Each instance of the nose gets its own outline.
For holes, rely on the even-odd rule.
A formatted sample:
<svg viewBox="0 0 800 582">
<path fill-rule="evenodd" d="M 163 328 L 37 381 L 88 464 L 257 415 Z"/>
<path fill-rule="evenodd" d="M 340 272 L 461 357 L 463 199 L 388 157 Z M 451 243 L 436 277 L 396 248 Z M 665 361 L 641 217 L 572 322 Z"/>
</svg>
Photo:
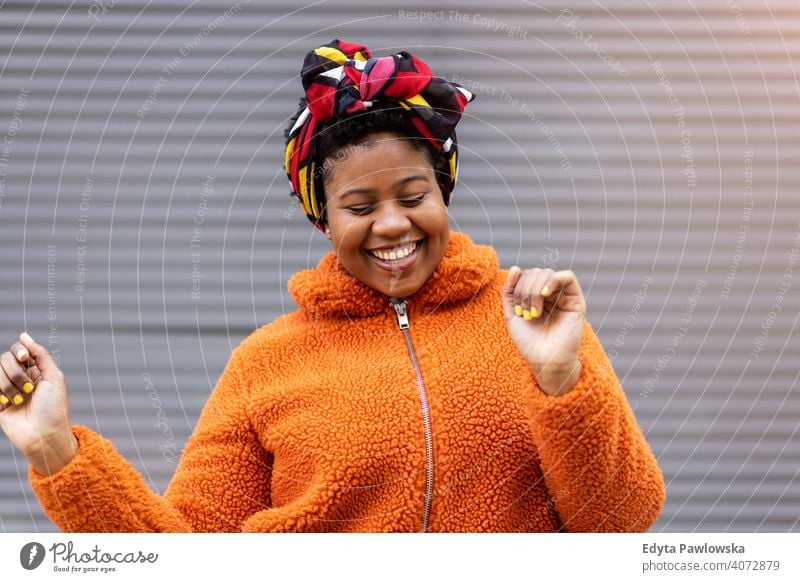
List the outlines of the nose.
<svg viewBox="0 0 800 582">
<path fill-rule="evenodd" d="M 379 236 L 387 238 L 397 238 L 411 229 L 412 224 L 408 214 L 409 209 L 397 204 L 396 201 L 389 201 L 380 204 L 374 214 L 375 219 L 372 225 L 373 233 Z"/>
</svg>

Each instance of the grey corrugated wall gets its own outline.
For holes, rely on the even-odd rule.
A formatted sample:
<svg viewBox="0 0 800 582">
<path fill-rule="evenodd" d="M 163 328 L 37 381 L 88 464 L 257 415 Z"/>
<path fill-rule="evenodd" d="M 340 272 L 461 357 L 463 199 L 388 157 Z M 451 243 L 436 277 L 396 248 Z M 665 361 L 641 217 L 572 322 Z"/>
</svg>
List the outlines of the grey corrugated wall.
<svg viewBox="0 0 800 582">
<path fill-rule="evenodd" d="M 111 438 L 158 492 L 164 490 L 191 429 L 233 346 L 253 330 L 294 307 L 284 287 L 291 273 L 315 263 L 327 247 L 289 200 L 282 165 L 282 129 L 301 91 L 297 74 L 306 50 L 336 37 L 365 43 L 378 57 L 405 47 L 478 94 L 459 130 L 463 164 L 452 210 L 452 226 L 496 247 L 505 266 L 552 263 L 577 272 L 589 299 L 588 317 L 603 341 L 667 478 L 668 502 L 654 531 L 797 531 L 800 511 L 797 374 L 798 268 L 793 259 L 800 243 L 798 88 L 795 61 L 800 55 L 796 1 L 580 1 L 569 4 L 518 1 L 423 3 L 355 2 L 122 2 L 4 2 L 0 7 L 0 252 L 2 345 L 9 345 L 23 328 L 56 352 L 70 384 L 73 421 L 89 424 Z M 26 465 L 4 437 L 0 442 L 0 531 L 52 531 L 26 484 Z M 441 10 L 422 21 L 410 11 Z"/>
</svg>

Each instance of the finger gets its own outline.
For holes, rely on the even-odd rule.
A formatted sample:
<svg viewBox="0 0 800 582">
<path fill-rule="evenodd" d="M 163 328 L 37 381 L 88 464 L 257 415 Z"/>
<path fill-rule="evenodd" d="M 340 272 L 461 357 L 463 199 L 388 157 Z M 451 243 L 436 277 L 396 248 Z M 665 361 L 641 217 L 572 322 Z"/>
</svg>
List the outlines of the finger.
<svg viewBox="0 0 800 582">
<path fill-rule="evenodd" d="M 10 380 L 6 377 L 5 373 L 0 370 L 0 412 L 13 405 L 11 400 L 14 394 L 13 385 Z"/>
<path fill-rule="evenodd" d="M 15 405 L 20 405 L 24 402 L 26 394 L 30 394 L 35 387 L 16 358 L 10 351 L 0 354 L 0 384 L 0 391 L 4 398 L 0 398 L 0 402 L 6 406 Z"/>
<path fill-rule="evenodd" d="M 585 310 L 585 300 L 579 282 L 573 271 L 568 270 L 563 271 L 553 272 L 551 275 L 544 283 L 541 293 L 546 298 L 548 303 L 563 309 L 574 310 Z"/>
<path fill-rule="evenodd" d="M 546 285 L 548 288 L 548 296 L 553 294 L 557 291 L 563 295 L 564 293 L 582 295 L 582 290 L 575 274 L 569 270 L 562 270 L 564 271 L 553 272 Z"/>
<path fill-rule="evenodd" d="M 15 342 L 11 347 L 11 351 L 15 356 L 20 363 L 25 363 L 29 358 L 28 349 L 20 342 Z"/>
<path fill-rule="evenodd" d="M 524 272 L 522 280 L 518 283 L 516 291 L 518 300 L 523 307 L 522 317 L 527 320 L 537 319 L 541 316 L 543 309 L 543 300 L 539 293 L 543 282 L 549 275 L 550 269 L 534 268 Z"/>
<path fill-rule="evenodd" d="M 16 356 L 9 352 L 4 352 L 0 357 L 0 366 L 15 387 L 19 389 L 24 394 L 28 394 L 32 393 L 35 387 L 25 366 L 18 361 Z"/>
<path fill-rule="evenodd" d="M 23 345 L 27 350 L 30 356 L 30 363 L 35 364 L 41 373 L 42 377 L 47 378 L 52 378 L 62 374 L 48 350 L 43 346 L 34 341 L 32 337 L 24 331 L 19 337 Z"/>
<path fill-rule="evenodd" d="M 11 347 L 11 351 L 22 365 L 31 381 L 36 385 L 41 376 L 41 373 L 33 361 L 26 347 L 20 342 L 15 342 Z"/>
<path fill-rule="evenodd" d="M 512 266 L 510 270 L 507 278 L 503 287 L 502 300 L 504 314 L 507 319 L 515 316 L 517 309 L 516 310 L 517 305 L 515 295 L 515 288 L 522 274 L 522 270 L 517 266 Z"/>
</svg>

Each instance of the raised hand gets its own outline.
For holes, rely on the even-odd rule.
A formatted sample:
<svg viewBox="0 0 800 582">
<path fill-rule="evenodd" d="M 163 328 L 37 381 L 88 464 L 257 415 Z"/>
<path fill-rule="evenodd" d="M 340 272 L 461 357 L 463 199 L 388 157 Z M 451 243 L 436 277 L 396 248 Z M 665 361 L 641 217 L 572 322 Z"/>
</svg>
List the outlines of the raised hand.
<svg viewBox="0 0 800 582">
<path fill-rule="evenodd" d="M 574 273 L 568 270 L 560 271 L 544 268 L 522 270 L 515 265 L 510 271 L 503 289 L 503 308 L 506 324 L 512 339 L 536 378 L 542 390 L 551 395 L 561 395 L 572 389 L 578 380 L 582 369 L 578 354 L 585 319 L 586 305 L 580 285 Z"/>
<path fill-rule="evenodd" d="M 74 457 L 78 444 L 70 428 L 66 382 L 63 374 L 46 348 L 35 342 L 27 333 L 23 333 L 10 349 L 0 355 L 0 426 L 11 441 L 22 453 L 40 474 L 49 475 L 59 470 Z"/>
</svg>

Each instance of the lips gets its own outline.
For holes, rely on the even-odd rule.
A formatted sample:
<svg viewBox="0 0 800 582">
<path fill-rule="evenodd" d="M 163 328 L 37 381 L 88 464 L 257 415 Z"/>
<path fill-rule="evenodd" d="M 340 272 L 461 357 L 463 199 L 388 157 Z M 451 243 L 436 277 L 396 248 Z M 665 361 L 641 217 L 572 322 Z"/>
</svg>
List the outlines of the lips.
<svg viewBox="0 0 800 582">
<path fill-rule="evenodd" d="M 368 250 L 367 252 L 371 254 L 377 259 L 385 261 L 391 261 L 403 259 L 414 252 L 417 246 L 417 242 L 415 241 L 405 245 L 396 247 L 391 249 L 378 249 Z"/>
<path fill-rule="evenodd" d="M 388 249 L 376 249 L 366 250 L 366 254 L 376 262 L 381 267 L 387 270 L 393 271 L 406 269 L 410 267 L 416 262 L 420 249 L 422 245 L 422 241 L 414 241 L 410 243 Z"/>
</svg>

